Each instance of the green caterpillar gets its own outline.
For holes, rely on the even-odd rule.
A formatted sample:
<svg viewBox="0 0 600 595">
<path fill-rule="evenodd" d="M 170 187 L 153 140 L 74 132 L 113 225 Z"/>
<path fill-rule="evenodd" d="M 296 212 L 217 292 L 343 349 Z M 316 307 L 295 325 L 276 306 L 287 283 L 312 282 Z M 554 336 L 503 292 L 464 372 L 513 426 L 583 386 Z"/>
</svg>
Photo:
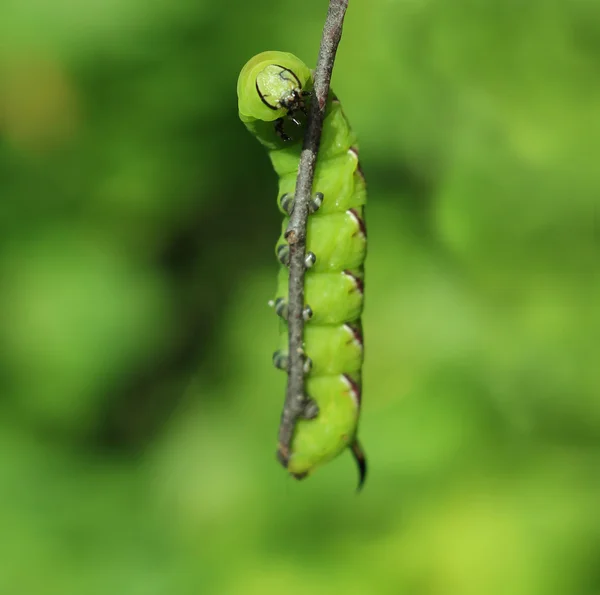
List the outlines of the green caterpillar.
<svg viewBox="0 0 600 595">
<path fill-rule="evenodd" d="M 357 437 L 361 398 L 361 371 L 363 359 L 363 337 L 360 319 L 363 307 L 364 281 L 363 265 L 366 255 L 366 232 L 364 212 L 366 185 L 359 163 L 355 137 L 335 95 L 330 92 L 327 102 L 323 131 L 313 187 L 318 191 L 311 202 L 307 230 L 305 292 L 306 305 L 305 313 L 306 393 L 318 404 L 319 412 L 315 419 L 299 419 L 294 435 L 287 469 L 297 479 L 307 476 L 315 468 L 335 458 L 347 447 L 351 449 L 359 469 L 359 489 L 366 476 L 366 459 Z M 274 307 L 281 320 L 280 346 L 273 356 L 274 365 L 287 370 L 288 360 L 287 312 L 289 247 L 284 236 L 291 212 L 305 125 L 306 104 L 310 97 L 313 85 L 312 73 L 302 61 L 290 53 L 267 51 L 254 57 L 242 68 L 237 87 L 240 119 L 267 149 L 274 168 L 279 177 L 279 208 L 285 216 L 280 237 L 276 246 L 276 255 L 281 264 Z"/>
</svg>

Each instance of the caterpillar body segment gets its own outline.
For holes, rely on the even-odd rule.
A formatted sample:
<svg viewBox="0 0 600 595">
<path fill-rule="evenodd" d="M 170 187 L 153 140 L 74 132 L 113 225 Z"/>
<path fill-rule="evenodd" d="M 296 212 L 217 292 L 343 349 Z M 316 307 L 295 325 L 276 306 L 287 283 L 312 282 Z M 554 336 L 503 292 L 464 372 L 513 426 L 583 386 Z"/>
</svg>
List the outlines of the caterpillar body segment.
<svg viewBox="0 0 600 595">
<path fill-rule="evenodd" d="M 366 473 L 366 459 L 357 437 L 361 400 L 364 345 L 361 321 L 364 299 L 364 263 L 367 247 L 367 237 L 365 221 L 366 185 L 359 163 L 356 138 L 335 95 L 330 91 L 313 186 L 314 196 L 308 221 L 306 250 L 304 351 L 311 365 L 305 367 L 307 395 L 319 406 L 316 418 L 298 420 L 286 469 L 296 478 L 304 477 L 348 448 L 356 460 L 362 486 Z M 277 205 L 284 217 L 281 234 L 274 250 L 281 266 L 273 305 L 280 317 L 280 342 L 274 357 L 275 366 L 287 370 L 288 355 L 287 314 L 289 253 L 285 233 L 292 207 L 305 124 L 305 116 L 313 85 L 311 70 L 291 53 L 269 51 L 255 56 L 243 68 L 238 81 L 239 118 L 267 149 L 273 166 L 279 178 Z"/>
</svg>

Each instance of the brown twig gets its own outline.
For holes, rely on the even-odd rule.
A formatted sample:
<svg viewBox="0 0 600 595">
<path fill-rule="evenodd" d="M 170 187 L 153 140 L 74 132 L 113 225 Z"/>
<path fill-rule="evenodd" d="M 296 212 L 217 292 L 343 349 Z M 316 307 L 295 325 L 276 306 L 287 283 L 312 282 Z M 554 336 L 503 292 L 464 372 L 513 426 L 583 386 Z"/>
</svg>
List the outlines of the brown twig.
<svg viewBox="0 0 600 595">
<path fill-rule="evenodd" d="M 343 22 L 349 0 L 330 0 L 316 67 L 314 74 L 314 88 L 300 160 L 294 200 L 294 208 L 285 234 L 290 247 L 288 315 L 289 352 L 288 384 L 279 430 L 278 459 L 287 468 L 290 453 L 290 446 L 297 420 L 304 415 L 308 401 L 305 394 L 303 338 L 304 332 L 304 292 L 306 229 L 316 163 L 322 131 L 326 105 L 336 53 L 341 38 Z"/>
</svg>

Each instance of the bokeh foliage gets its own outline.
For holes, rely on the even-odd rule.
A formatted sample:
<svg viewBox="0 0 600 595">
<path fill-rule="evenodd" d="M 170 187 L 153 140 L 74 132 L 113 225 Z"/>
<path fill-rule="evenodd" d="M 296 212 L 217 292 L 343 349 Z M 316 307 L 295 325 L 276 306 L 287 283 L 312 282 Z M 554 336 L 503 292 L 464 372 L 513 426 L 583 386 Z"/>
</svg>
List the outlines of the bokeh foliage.
<svg viewBox="0 0 600 595">
<path fill-rule="evenodd" d="M 265 154 L 237 120 L 235 86 L 239 69 L 250 56 L 267 48 L 292 51 L 314 65 L 327 2 L 126 1 L 4 0 L 0 5 L 0 527 L 0 594 L 146 595 L 314 593 L 444 595 L 597 595 L 600 591 L 600 439 L 600 215 L 598 210 L 600 138 L 600 7 L 591 0 L 352 0 L 334 76 L 334 86 L 361 141 L 361 156 L 369 187 L 365 383 L 361 435 L 370 457 L 370 479 L 361 497 L 354 496 L 355 473 L 350 457 L 342 457 L 303 483 L 294 483 L 273 460 L 285 378 L 270 367 L 278 326 L 266 304 L 275 286 L 276 184 Z"/>
</svg>

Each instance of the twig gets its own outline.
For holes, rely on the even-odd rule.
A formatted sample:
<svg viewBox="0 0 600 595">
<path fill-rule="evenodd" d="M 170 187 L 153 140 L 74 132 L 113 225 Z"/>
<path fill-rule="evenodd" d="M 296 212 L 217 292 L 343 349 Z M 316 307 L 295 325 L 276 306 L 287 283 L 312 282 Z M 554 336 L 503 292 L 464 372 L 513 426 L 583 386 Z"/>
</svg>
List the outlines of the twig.
<svg viewBox="0 0 600 595">
<path fill-rule="evenodd" d="M 279 430 L 278 458 L 286 468 L 290 455 L 290 446 L 297 421 L 304 414 L 307 403 L 305 394 L 303 338 L 304 332 L 304 321 L 303 317 L 306 234 L 307 220 L 317 157 L 322 131 L 326 105 L 335 57 L 341 37 L 343 22 L 349 0 L 330 0 L 328 12 L 322 36 L 316 68 L 314 74 L 314 88 L 300 160 L 294 200 L 294 208 L 285 234 L 290 247 L 288 316 L 289 350 L 288 384 Z"/>
</svg>

